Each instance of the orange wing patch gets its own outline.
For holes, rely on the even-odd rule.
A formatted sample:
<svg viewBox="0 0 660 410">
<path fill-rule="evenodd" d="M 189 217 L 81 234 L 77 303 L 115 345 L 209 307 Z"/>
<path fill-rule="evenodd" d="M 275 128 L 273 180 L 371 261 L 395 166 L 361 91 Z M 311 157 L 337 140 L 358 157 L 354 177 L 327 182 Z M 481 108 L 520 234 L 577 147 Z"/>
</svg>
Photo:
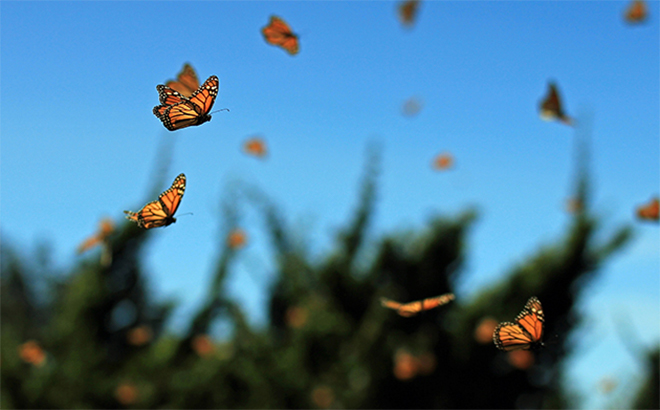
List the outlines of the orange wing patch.
<svg viewBox="0 0 660 410">
<path fill-rule="evenodd" d="M 236 228 L 231 231 L 227 238 L 227 243 L 230 249 L 238 249 L 244 247 L 247 242 L 247 234 L 241 228 Z"/>
<path fill-rule="evenodd" d="M 83 241 L 77 248 L 77 253 L 80 254 L 106 241 L 109 236 L 114 232 L 114 224 L 112 220 L 108 218 L 103 218 L 99 223 L 99 230 L 92 236 Z"/>
<path fill-rule="evenodd" d="M 651 199 L 649 203 L 639 206 L 636 211 L 637 216 L 640 220 L 655 221 L 660 221 L 660 199 L 657 197 Z"/>
<path fill-rule="evenodd" d="M 292 55 L 296 55 L 299 51 L 299 45 L 298 36 L 293 33 L 289 25 L 280 18 L 276 16 L 271 16 L 269 24 L 261 29 L 262 33 L 266 42 L 271 45 L 278 46 L 282 48 Z"/>
<path fill-rule="evenodd" d="M 218 94 L 219 84 L 219 80 L 217 76 L 213 75 L 208 78 L 188 99 L 178 92 L 164 85 L 159 85 L 156 87 L 158 92 L 161 105 L 154 107 L 153 112 L 156 117 L 160 119 L 168 130 L 172 131 L 192 126 L 196 126 L 211 120 L 210 111 Z"/>
<path fill-rule="evenodd" d="M 169 80 L 165 85 L 165 86 L 174 90 L 186 97 L 190 97 L 200 86 L 198 78 L 196 73 L 192 66 L 188 63 L 185 63 L 181 71 L 177 76 L 177 80 Z"/>
<path fill-rule="evenodd" d="M 407 27 L 411 27 L 415 23 L 417 15 L 420 0 L 408 0 L 400 3 L 397 8 L 398 12 L 398 16 L 401 24 Z"/>
<path fill-rule="evenodd" d="M 432 163 L 432 168 L 436 170 L 447 170 L 453 167 L 454 163 L 454 158 L 449 152 L 445 152 L 440 154 L 435 157 Z"/>
<path fill-rule="evenodd" d="M 396 310 L 398 314 L 404 317 L 411 317 L 423 311 L 429 310 L 446 304 L 455 299 L 454 294 L 448 293 L 439 296 L 416 301 L 405 304 L 400 303 L 384 297 L 381 298 L 381 306 L 391 309 Z"/>
<path fill-rule="evenodd" d="M 643 22 L 647 20 L 648 16 L 648 8 L 646 2 L 643 0 L 633 0 L 627 8 L 624 13 L 624 18 L 627 23 L 632 24 L 638 24 Z"/>
<path fill-rule="evenodd" d="M 540 104 L 540 116 L 542 119 L 547 121 L 558 120 L 568 125 L 572 125 L 573 121 L 571 118 L 565 115 L 561 101 L 556 86 L 552 81 L 548 85 L 548 93 L 543 99 Z"/>
<path fill-rule="evenodd" d="M 186 176 L 182 173 L 176 177 L 170 188 L 162 193 L 156 201 L 151 202 L 146 205 L 138 212 L 124 211 L 127 219 L 137 223 L 138 227 L 148 229 L 169 225 L 176 222 L 174 215 L 179 206 L 185 191 L 186 181 Z"/>
<path fill-rule="evenodd" d="M 541 341 L 543 335 L 544 315 L 540 301 L 535 297 L 531 297 L 528 301 L 523 310 L 515 319 L 515 323 L 509 322 L 502 322 L 496 328 L 493 334 L 493 340 L 497 348 L 501 350 L 508 351 L 523 349 L 524 350 L 535 350 L 544 345 Z"/>
<path fill-rule="evenodd" d="M 247 154 L 255 156 L 260 158 L 264 158 L 267 154 L 267 147 L 265 142 L 262 138 L 258 137 L 253 137 L 244 142 L 243 147 L 243 151 Z"/>
</svg>

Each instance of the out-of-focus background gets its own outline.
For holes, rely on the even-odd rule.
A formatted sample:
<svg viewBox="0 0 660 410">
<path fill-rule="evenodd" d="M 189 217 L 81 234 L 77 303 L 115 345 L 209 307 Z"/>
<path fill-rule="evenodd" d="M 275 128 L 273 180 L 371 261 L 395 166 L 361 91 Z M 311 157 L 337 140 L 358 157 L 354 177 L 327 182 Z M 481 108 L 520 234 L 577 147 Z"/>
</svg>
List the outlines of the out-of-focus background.
<svg viewBox="0 0 660 410">
<path fill-rule="evenodd" d="M 658 2 L 647 2 L 647 19 L 635 24 L 623 18 L 632 2 L 442 2 L 420 2 L 411 24 L 401 23 L 398 2 L 1 2 L 2 113 L 1 190 L 2 228 L 2 407 L 15 408 L 206 408 L 249 407 L 369 408 L 658 407 L 658 343 L 660 339 L 660 235 L 657 221 L 640 220 L 635 213 L 660 192 L 660 78 Z M 159 102 L 155 86 L 174 78 L 187 61 L 203 81 L 212 74 L 220 77 L 220 90 L 212 121 L 172 133 L 151 112 Z M 531 353 L 502 353 L 491 343 L 493 325 L 514 318 L 533 294 L 542 301 L 546 316 L 545 349 Z M 122 218 L 124 210 L 138 211 L 183 172 L 189 182 L 174 225 L 147 232 Z M 454 303 L 405 319 L 379 305 L 380 296 L 407 302 L 449 292 L 456 294 Z M 261 31 L 273 14 L 282 17 L 299 37 L 300 53 L 294 56 L 265 42 Z M 566 114 L 575 119 L 574 126 L 539 119 L 539 105 L 554 80 Z M 96 231 L 104 217 L 109 235 L 95 247 L 79 255 L 75 249 Z M 246 154 L 242 144 L 255 135 L 266 141 L 267 154 L 260 158 Z M 448 168 L 434 168 L 435 157 L 446 152 L 453 160 Z"/>
</svg>

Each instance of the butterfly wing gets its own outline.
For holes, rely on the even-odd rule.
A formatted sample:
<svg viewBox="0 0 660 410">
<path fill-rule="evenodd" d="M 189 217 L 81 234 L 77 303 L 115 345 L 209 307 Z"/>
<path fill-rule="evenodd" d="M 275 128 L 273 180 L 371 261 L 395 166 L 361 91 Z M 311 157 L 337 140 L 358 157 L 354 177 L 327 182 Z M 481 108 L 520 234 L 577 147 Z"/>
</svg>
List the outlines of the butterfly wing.
<svg viewBox="0 0 660 410">
<path fill-rule="evenodd" d="M 410 26 L 414 23 L 416 16 L 419 4 L 419 0 L 408 0 L 401 2 L 398 6 L 398 12 L 399 18 L 402 24 L 406 26 Z"/>
<path fill-rule="evenodd" d="M 422 310 L 426 310 L 433 309 L 440 306 L 447 304 L 455 298 L 454 294 L 448 293 L 439 296 L 425 299 L 422 302 Z"/>
<path fill-rule="evenodd" d="M 189 63 L 185 63 L 182 70 L 177 76 L 177 80 L 171 80 L 166 83 L 166 86 L 178 92 L 186 97 L 190 97 L 199 87 L 199 81 L 197 75 L 195 71 Z"/>
<path fill-rule="evenodd" d="M 531 297 L 526 304 L 524 309 L 515 319 L 516 323 L 506 322 L 500 323 L 496 328 L 493 334 L 493 340 L 497 348 L 501 350 L 508 351 L 523 349 L 528 350 L 534 349 L 542 345 L 541 340 L 543 333 L 544 315 L 540 301 L 535 297 Z"/>
<path fill-rule="evenodd" d="M 501 322 L 496 328 L 493 334 L 493 340 L 497 348 L 501 350 L 508 351 L 523 349 L 530 349 L 532 341 L 530 336 L 521 326 L 516 323 L 508 322 Z"/>
<path fill-rule="evenodd" d="M 555 84 L 551 82 L 548 86 L 548 94 L 542 101 L 540 107 L 540 117 L 544 120 L 548 121 L 555 120 L 559 120 L 568 125 L 572 125 L 572 119 L 564 114 L 563 107 Z"/>
<path fill-rule="evenodd" d="M 174 181 L 171 187 L 160 195 L 158 199 L 147 204 L 139 212 L 123 211 L 127 214 L 126 218 L 137 223 L 138 227 L 148 229 L 169 225 L 177 221 L 173 216 L 178 208 L 185 191 L 186 177 L 182 172 Z"/>
<path fill-rule="evenodd" d="M 187 98 L 177 91 L 165 85 L 157 85 L 156 89 L 157 89 L 159 96 L 160 103 L 163 105 L 168 106 L 174 105 L 183 102 L 187 100 Z"/>
<path fill-rule="evenodd" d="M 244 151 L 248 154 L 253 155 L 259 157 L 263 157 L 266 155 L 267 151 L 266 145 L 264 140 L 258 137 L 254 137 L 246 141 L 243 146 Z"/>
<path fill-rule="evenodd" d="M 634 0 L 627 9 L 625 13 L 625 20 L 629 23 L 634 24 L 643 22 L 647 17 L 647 6 L 645 1 L 641 0 Z"/>
<path fill-rule="evenodd" d="M 653 198 L 650 203 L 641 206 L 637 208 L 637 215 L 639 219 L 652 221 L 656 221 L 660 220 L 660 199 L 656 198 Z"/>
<path fill-rule="evenodd" d="M 298 53 L 299 49 L 298 36 L 294 34 L 288 24 L 280 18 L 276 16 L 271 16 L 270 22 L 266 27 L 262 28 L 262 33 L 266 42 L 272 45 L 279 46 L 286 50 L 289 54 L 294 55 Z"/>
</svg>

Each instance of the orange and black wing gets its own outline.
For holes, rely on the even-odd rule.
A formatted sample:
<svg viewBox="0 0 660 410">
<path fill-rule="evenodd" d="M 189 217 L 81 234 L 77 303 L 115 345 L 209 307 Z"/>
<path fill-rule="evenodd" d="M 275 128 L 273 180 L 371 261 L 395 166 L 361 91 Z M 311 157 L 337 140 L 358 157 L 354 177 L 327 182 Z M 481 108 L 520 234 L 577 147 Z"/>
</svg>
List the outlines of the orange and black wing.
<svg viewBox="0 0 660 410">
<path fill-rule="evenodd" d="M 248 154 L 263 158 L 267 153 L 267 149 L 265 141 L 261 138 L 257 137 L 253 137 L 244 142 L 243 146 L 243 150 Z"/>
<path fill-rule="evenodd" d="M 423 311 L 438 307 L 448 303 L 454 299 L 454 295 L 450 293 L 439 296 L 411 302 L 406 304 L 402 304 L 398 302 L 385 298 L 381 298 L 381 302 L 382 306 L 392 309 L 397 310 L 398 314 L 404 317 L 411 317 Z"/>
<path fill-rule="evenodd" d="M 276 16 L 271 16 L 269 24 L 265 27 L 262 28 L 262 33 L 266 42 L 272 45 L 281 47 L 289 53 L 289 54 L 294 55 L 299 52 L 299 47 L 298 36 L 293 33 L 289 25 L 280 18 Z"/>
<path fill-rule="evenodd" d="M 400 20 L 403 25 L 407 26 L 411 26 L 414 24 L 416 17 L 419 4 L 419 0 L 408 0 L 401 2 L 398 6 L 398 15 Z"/>
<path fill-rule="evenodd" d="M 149 203 L 136 213 L 129 211 L 123 211 L 127 214 L 126 218 L 137 223 L 138 227 L 148 229 L 169 225 L 177 221 L 173 216 L 178 208 L 185 191 L 186 181 L 185 175 L 182 172 L 174 181 L 171 187 L 160 195 L 157 200 Z"/>
<path fill-rule="evenodd" d="M 178 92 L 186 97 L 190 97 L 200 86 L 198 78 L 196 73 L 191 64 L 185 63 L 181 71 L 177 76 L 177 80 L 172 80 L 168 81 L 165 85 L 170 88 Z"/>
<path fill-rule="evenodd" d="M 644 220 L 652 221 L 656 221 L 656 222 L 660 220 L 660 198 L 653 198 L 648 204 L 638 207 L 636 212 L 639 219 Z"/>
<path fill-rule="evenodd" d="M 189 99 L 184 99 L 172 105 L 163 104 L 159 106 L 154 107 L 153 112 L 163 123 L 168 130 L 172 131 L 210 121 L 211 117 L 209 113 L 217 96 L 219 87 L 219 80 L 217 76 L 210 76 L 192 95 Z M 180 98 L 181 94 L 164 86 L 158 86 L 163 88 L 159 89 L 159 96 L 162 89 L 168 99 L 170 94 L 173 98 Z"/>
<path fill-rule="evenodd" d="M 547 121 L 556 120 L 560 120 L 568 125 L 572 125 L 572 120 L 564 114 L 562 105 L 556 85 L 551 81 L 548 86 L 548 92 L 545 98 L 541 101 L 540 108 L 540 117 Z"/>
<path fill-rule="evenodd" d="M 624 17 L 627 22 L 631 24 L 641 23 L 647 19 L 648 11 L 646 3 L 644 0 L 633 0 L 628 7 L 624 13 Z"/>
<path fill-rule="evenodd" d="M 541 341 L 543 335 L 544 315 L 540 301 L 535 297 L 531 297 L 528 301 L 523 310 L 515 319 L 516 323 L 506 322 L 500 323 L 496 328 L 493 335 L 493 340 L 497 348 L 505 351 L 520 350 L 534 350 L 543 345 Z"/>
<path fill-rule="evenodd" d="M 171 106 L 186 101 L 188 98 L 177 91 L 165 85 L 157 85 L 156 89 L 157 89 L 159 96 L 159 100 L 161 104 L 167 106 Z"/>
</svg>

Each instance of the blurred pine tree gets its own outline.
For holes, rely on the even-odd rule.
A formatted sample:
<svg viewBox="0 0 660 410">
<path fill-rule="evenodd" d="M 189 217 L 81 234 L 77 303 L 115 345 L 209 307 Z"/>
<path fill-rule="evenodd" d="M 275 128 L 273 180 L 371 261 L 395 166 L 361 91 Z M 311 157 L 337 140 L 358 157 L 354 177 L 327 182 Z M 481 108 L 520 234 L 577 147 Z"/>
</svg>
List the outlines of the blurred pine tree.
<svg viewBox="0 0 660 410">
<path fill-rule="evenodd" d="M 5 243 L 2 249 L 2 407 L 7 408 L 495 408 L 564 408 L 572 406 L 562 385 L 564 359 L 570 351 L 569 334 L 580 323 L 574 305 L 604 262 L 629 239 L 630 229 L 623 227 L 603 242 L 596 243 L 597 222 L 588 212 L 585 175 L 581 175 L 577 193 L 585 205 L 574 217 L 563 238 L 531 255 L 502 280 L 468 300 L 459 298 L 447 305 L 407 319 L 379 305 L 382 296 L 408 302 L 453 291 L 463 272 L 468 231 L 477 217 L 471 209 L 457 216 L 435 218 L 422 231 L 387 235 L 369 246 L 366 237 L 376 201 L 377 153 L 368 160 L 360 201 L 352 219 L 337 239 L 337 247 L 321 261 L 313 261 L 294 242 L 283 216 L 264 195 L 255 190 L 245 193 L 249 202 L 261 209 L 274 252 L 277 277 L 270 298 L 268 327 L 254 330 L 246 321 L 244 312 L 225 292 L 225 281 L 236 253 L 222 238 L 216 270 L 206 299 L 186 330 L 170 335 L 163 328 L 174 305 L 149 299 L 140 262 L 140 250 L 151 235 L 127 222 L 112 239 L 112 262 L 108 266 L 86 261 L 59 282 L 48 286 L 49 297 L 39 297 L 29 280 L 40 275 L 18 259 Z M 539 297 L 546 313 L 546 348 L 535 354 L 500 353 L 492 344 L 492 330 L 497 321 L 512 320 L 532 294 Z M 224 206 L 225 234 L 237 227 L 238 201 L 229 199 Z M 219 319 L 230 323 L 234 330 L 230 339 L 216 342 L 208 334 Z M 657 396 L 657 355 L 655 385 L 648 388 Z"/>
</svg>

